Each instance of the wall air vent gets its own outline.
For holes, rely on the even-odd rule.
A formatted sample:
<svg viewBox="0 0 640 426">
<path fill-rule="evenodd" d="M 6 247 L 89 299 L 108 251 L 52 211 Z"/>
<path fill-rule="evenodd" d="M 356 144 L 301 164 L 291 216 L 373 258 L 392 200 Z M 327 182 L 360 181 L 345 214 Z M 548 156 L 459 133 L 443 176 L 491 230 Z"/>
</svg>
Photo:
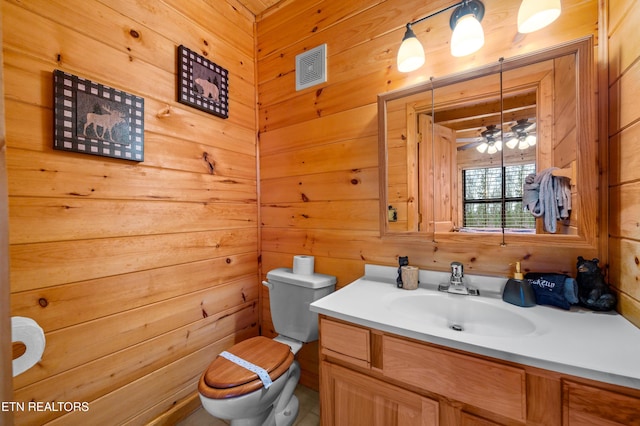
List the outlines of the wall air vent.
<svg viewBox="0 0 640 426">
<path fill-rule="evenodd" d="M 327 81 L 326 43 L 321 45 L 296 56 L 296 90 L 298 91 Z"/>
</svg>

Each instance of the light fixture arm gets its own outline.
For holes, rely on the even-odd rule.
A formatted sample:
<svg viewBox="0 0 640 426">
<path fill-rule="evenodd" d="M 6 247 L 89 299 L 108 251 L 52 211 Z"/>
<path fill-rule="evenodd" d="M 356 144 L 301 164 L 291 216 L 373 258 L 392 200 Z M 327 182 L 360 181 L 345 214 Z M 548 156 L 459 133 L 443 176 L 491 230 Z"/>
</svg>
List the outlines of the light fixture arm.
<svg viewBox="0 0 640 426">
<path fill-rule="evenodd" d="M 442 13 L 462 5 L 466 2 L 464 0 L 460 2 L 449 6 L 444 8 L 424 17 L 414 21 L 408 23 L 407 26 L 409 28 L 414 25 L 418 23 L 422 22 L 430 18 L 438 15 Z"/>
</svg>

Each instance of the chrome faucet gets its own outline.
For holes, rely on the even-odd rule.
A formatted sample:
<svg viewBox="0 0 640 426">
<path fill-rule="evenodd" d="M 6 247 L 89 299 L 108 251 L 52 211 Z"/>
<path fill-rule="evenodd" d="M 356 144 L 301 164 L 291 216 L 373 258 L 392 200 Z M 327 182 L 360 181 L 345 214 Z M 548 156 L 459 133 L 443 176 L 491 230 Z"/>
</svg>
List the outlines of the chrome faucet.
<svg viewBox="0 0 640 426">
<path fill-rule="evenodd" d="M 479 291 L 473 288 L 469 288 L 466 284 L 464 278 L 463 268 L 463 264 L 459 262 L 453 262 L 450 264 L 451 268 L 451 275 L 448 284 L 441 284 L 437 287 L 439 291 L 445 291 L 449 293 L 459 294 L 466 295 L 479 295 Z"/>
</svg>

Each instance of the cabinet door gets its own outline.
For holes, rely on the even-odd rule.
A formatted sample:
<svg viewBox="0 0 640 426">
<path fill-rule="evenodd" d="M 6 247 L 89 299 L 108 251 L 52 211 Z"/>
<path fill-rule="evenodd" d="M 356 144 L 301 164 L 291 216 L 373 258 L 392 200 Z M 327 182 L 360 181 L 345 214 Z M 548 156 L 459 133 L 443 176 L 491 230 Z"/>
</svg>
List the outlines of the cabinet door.
<svg viewBox="0 0 640 426">
<path fill-rule="evenodd" d="M 565 426 L 580 426 L 584 425 L 595 426 L 612 426 L 616 425 L 635 426 L 640 426 L 640 398 L 568 381 L 564 381 L 563 388 L 563 409 Z"/>
<path fill-rule="evenodd" d="M 327 362 L 322 362 L 320 394 L 321 402 L 321 418 L 323 426 L 438 426 L 438 402 L 421 396 L 367 376 Z"/>
</svg>

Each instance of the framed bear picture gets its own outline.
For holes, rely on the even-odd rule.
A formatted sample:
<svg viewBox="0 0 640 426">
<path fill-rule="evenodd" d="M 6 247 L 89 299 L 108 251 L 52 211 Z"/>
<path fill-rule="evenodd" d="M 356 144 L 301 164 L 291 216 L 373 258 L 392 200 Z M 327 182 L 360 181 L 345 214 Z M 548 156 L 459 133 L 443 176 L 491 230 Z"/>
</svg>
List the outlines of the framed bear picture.
<svg viewBox="0 0 640 426">
<path fill-rule="evenodd" d="M 144 99 L 140 97 L 58 70 L 54 70 L 54 149 L 109 157 L 139 162 L 144 161 Z"/>
<path fill-rule="evenodd" d="M 178 48 L 178 102 L 191 106 L 224 119 L 228 118 L 228 94 L 229 87 L 227 70 L 198 54 L 181 45 Z"/>
</svg>

